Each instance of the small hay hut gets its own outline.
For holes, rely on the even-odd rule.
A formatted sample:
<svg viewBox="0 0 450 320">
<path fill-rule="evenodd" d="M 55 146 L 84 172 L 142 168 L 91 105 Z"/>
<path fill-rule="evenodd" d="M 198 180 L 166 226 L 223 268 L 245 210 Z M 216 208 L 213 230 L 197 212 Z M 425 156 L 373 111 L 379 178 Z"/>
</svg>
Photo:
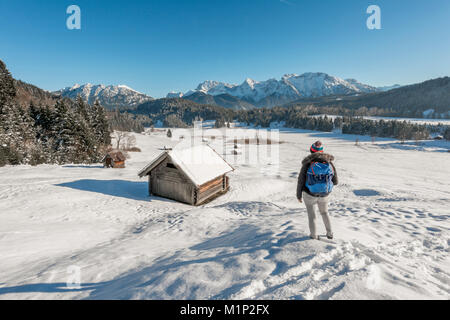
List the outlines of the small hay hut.
<svg viewBox="0 0 450 320">
<path fill-rule="evenodd" d="M 122 152 L 117 150 L 115 151 L 111 151 L 106 154 L 102 160 L 104 167 L 109 168 L 125 168 L 125 162 L 126 158 Z"/>
<path fill-rule="evenodd" d="M 161 154 L 138 173 L 139 177 L 148 176 L 149 182 L 149 194 L 166 198 L 193 205 L 199 205 L 215 197 L 227 192 L 229 188 L 229 179 L 226 174 L 235 170 L 220 155 L 207 145 L 198 145 L 193 147 L 182 149 L 167 150 Z"/>
</svg>

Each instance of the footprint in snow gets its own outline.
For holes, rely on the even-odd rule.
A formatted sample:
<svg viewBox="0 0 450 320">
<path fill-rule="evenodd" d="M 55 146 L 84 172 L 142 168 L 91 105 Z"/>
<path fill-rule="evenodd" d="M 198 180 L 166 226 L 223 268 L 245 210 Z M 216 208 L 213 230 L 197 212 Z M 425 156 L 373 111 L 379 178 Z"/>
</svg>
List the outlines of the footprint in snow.
<svg viewBox="0 0 450 320">
<path fill-rule="evenodd" d="M 381 195 L 380 192 L 377 191 L 372 189 L 360 189 L 358 190 L 353 190 L 353 192 L 356 196 L 369 197 L 373 196 L 377 196 Z"/>
</svg>

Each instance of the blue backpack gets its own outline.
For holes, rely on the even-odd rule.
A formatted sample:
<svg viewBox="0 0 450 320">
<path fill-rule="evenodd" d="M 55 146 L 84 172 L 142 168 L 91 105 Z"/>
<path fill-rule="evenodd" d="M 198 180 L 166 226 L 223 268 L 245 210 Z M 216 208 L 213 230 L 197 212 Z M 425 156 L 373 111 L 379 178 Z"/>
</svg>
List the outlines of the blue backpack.
<svg viewBox="0 0 450 320">
<path fill-rule="evenodd" d="M 312 162 L 307 172 L 306 181 L 306 186 L 312 195 L 323 197 L 329 195 L 332 191 L 334 185 L 332 181 L 334 174 L 331 164 L 324 162 Z"/>
</svg>

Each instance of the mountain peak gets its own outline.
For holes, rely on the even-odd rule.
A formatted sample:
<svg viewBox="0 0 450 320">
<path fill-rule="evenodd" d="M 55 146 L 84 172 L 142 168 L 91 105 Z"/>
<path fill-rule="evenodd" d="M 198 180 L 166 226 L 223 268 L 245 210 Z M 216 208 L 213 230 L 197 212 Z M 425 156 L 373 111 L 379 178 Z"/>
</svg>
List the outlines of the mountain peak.
<svg viewBox="0 0 450 320">
<path fill-rule="evenodd" d="M 108 109 L 113 110 L 117 107 L 120 109 L 125 109 L 132 108 L 142 103 L 153 100 L 153 98 L 137 91 L 125 85 L 112 85 L 106 86 L 102 84 L 94 85 L 90 83 L 82 85 L 76 84 L 73 86 L 54 92 L 62 96 L 74 99 L 79 95 L 89 104 L 93 104 L 98 99 L 102 105 Z"/>
<path fill-rule="evenodd" d="M 196 90 L 184 94 L 184 97 L 191 95 L 196 92 L 200 92 L 210 95 L 215 96 L 223 94 L 228 94 L 235 97 L 249 102 L 259 106 L 270 106 L 282 104 L 302 98 L 309 97 L 307 98 L 334 95 L 350 95 L 382 91 L 380 89 L 360 82 L 355 79 L 342 80 L 344 79 L 321 72 L 306 72 L 300 75 L 293 73 L 283 75 L 280 80 L 274 78 L 263 81 L 257 81 L 247 77 L 241 85 L 233 85 L 217 81 L 208 80 L 201 83 Z"/>
<path fill-rule="evenodd" d="M 243 81 L 243 85 L 247 85 L 251 88 L 253 89 L 256 83 L 257 84 L 258 82 L 250 78 L 246 78 L 244 82 Z"/>
<path fill-rule="evenodd" d="M 283 75 L 282 79 L 290 79 L 288 78 L 298 77 L 298 74 L 293 73 L 291 74 L 287 74 Z"/>
<path fill-rule="evenodd" d="M 119 88 L 120 88 L 136 92 L 137 93 L 142 94 L 142 93 L 129 87 L 129 86 L 121 84 L 121 85 L 116 86 Z"/>
</svg>

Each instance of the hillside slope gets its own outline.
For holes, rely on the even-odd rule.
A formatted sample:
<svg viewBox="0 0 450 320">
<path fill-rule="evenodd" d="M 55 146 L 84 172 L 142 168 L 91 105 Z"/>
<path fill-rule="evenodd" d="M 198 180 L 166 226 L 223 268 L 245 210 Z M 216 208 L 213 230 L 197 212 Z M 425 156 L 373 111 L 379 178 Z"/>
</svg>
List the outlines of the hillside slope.
<svg viewBox="0 0 450 320">
<path fill-rule="evenodd" d="M 36 105 L 49 105 L 53 106 L 56 102 L 59 97 L 49 92 L 32 85 L 19 80 L 14 80 L 14 85 L 16 89 L 16 102 L 23 107 L 28 107 L 32 103 Z"/>
<path fill-rule="evenodd" d="M 370 137 L 360 137 L 360 146 L 355 146 L 354 137 L 314 132 L 291 130 L 281 134 L 279 169 L 262 151 L 259 163 L 235 163 L 231 152 L 224 156 L 236 169 L 230 176 L 231 190 L 225 195 L 201 207 L 193 207 L 158 197 L 148 197 L 147 179 L 138 179 L 137 173 L 161 152 L 160 147 L 174 144 L 163 132 L 136 136 L 143 153 L 132 153 L 124 170 L 105 170 L 98 165 L 84 166 L 69 165 L 65 166 L 45 165 L 34 168 L 23 166 L 0 168 L 1 181 L 0 188 L 0 249 L 2 253 L 0 299 L 320 299 L 450 299 L 449 247 L 450 227 L 449 222 L 450 170 L 447 153 L 437 146 L 425 145 L 422 150 L 388 140 L 370 141 Z M 330 204 L 330 211 L 336 240 L 313 241 L 309 239 L 306 209 L 294 196 L 301 159 L 307 155 L 310 143 L 318 139 L 322 141 L 327 151 L 334 155 L 340 183 L 334 190 Z M 434 157 L 435 170 L 441 174 L 430 179 L 428 170 L 416 170 L 429 160 Z M 75 270 L 80 270 L 80 287 L 67 288 L 66 284 Z M 213 146 L 219 153 L 223 152 L 223 141 L 217 138 Z M 319 234 L 325 233 L 320 217 L 317 221 Z M 248 145 L 251 151 L 256 152 L 257 145 Z M 392 163 L 402 163 L 392 171 Z"/>
<path fill-rule="evenodd" d="M 333 107 L 341 107 L 351 109 L 355 109 L 364 107 L 373 108 L 392 109 L 393 112 L 401 116 L 417 117 L 419 118 L 424 116 L 424 112 L 433 108 L 435 114 L 446 114 L 450 117 L 450 77 L 445 77 L 426 81 L 422 83 L 402 87 L 383 92 L 373 93 L 357 96 L 334 96 L 311 99 L 300 99 L 291 103 L 286 104 L 286 106 L 301 105 L 311 105 Z"/>
<path fill-rule="evenodd" d="M 135 114 L 145 115 L 151 117 L 155 121 L 164 121 L 169 117 L 178 119 L 184 122 L 183 126 L 192 124 L 192 121 L 197 118 L 201 118 L 205 120 L 219 119 L 224 118 L 231 120 L 233 119 L 234 111 L 233 109 L 229 109 L 215 105 L 209 105 L 201 104 L 182 98 L 163 98 L 149 101 L 140 105 L 134 110 L 130 111 Z M 181 125 L 181 122 L 170 123 L 169 126 L 174 127 Z"/>
<path fill-rule="evenodd" d="M 201 104 L 213 105 L 236 110 L 249 110 L 256 107 L 255 105 L 240 99 L 229 94 L 222 94 L 214 96 L 212 95 L 206 94 L 202 92 L 197 92 L 183 97 L 183 99 L 189 100 Z"/>
</svg>

